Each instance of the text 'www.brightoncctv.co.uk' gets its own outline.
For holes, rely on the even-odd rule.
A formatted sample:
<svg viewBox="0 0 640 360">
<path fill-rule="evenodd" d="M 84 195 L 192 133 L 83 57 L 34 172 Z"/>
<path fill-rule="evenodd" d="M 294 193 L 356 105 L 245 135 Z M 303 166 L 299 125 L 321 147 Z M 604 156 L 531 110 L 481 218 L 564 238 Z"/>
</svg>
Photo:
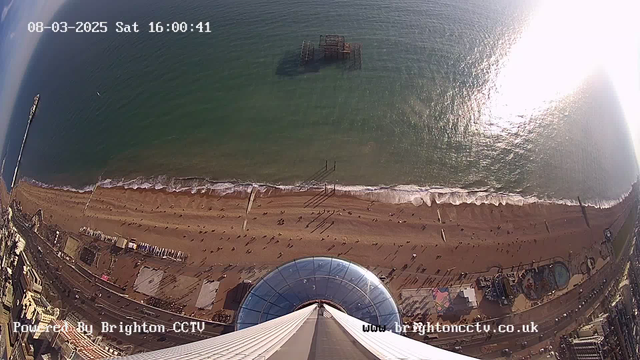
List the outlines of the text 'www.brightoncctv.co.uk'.
<svg viewBox="0 0 640 360">
<path fill-rule="evenodd" d="M 533 322 L 526 324 L 519 325 L 503 324 L 495 326 L 487 323 L 483 324 L 479 323 L 471 324 L 448 324 L 415 322 L 411 325 L 395 325 L 395 332 L 400 333 L 416 333 L 420 335 L 444 333 L 538 333 L 538 325 Z M 363 332 L 382 332 L 388 330 L 385 326 L 368 325 L 363 325 Z"/>
</svg>

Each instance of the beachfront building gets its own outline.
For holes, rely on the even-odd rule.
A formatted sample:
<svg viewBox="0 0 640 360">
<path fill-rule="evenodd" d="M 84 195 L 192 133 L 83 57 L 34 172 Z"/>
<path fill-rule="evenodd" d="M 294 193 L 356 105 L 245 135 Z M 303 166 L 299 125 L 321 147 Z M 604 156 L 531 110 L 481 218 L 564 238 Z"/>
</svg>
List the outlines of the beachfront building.
<svg viewBox="0 0 640 360">
<path fill-rule="evenodd" d="M 608 319 L 611 330 L 607 339 L 611 352 L 616 355 L 616 359 L 633 360 L 638 360 L 637 348 L 636 327 L 631 313 L 628 313 L 624 302 L 619 296 L 608 309 Z"/>
<path fill-rule="evenodd" d="M 27 341 L 23 341 L 23 338 L 18 338 L 13 346 L 9 359 L 12 360 L 34 360 L 34 349 L 33 345 L 28 343 Z"/>
<path fill-rule="evenodd" d="M 566 342 L 568 359 L 575 360 L 604 360 L 608 355 L 606 343 L 604 337 L 599 335 L 575 339 L 571 339 Z"/>
<path fill-rule="evenodd" d="M 10 312 L 12 321 L 33 320 L 27 317 L 30 313 L 28 310 L 33 307 L 34 302 L 42 303 L 39 295 L 42 291 L 42 281 L 37 273 L 31 266 L 26 256 L 25 252 L 21 251 L 17 258 L 16 264 L 13 269 L 12 280 L 12 295 L 13 299 Z M 11 338 L 13 342 L 20 333 L 14 333 L 11 327 Z M 49 306 L 42 305 L 41 308 L 45 308 Z M 45 300 L 44 304 L 48 305 Z M 42 313 L 48 312 L 43 310 Z"/>
<path fill-rule="evenodd" d="M 37 329 L 34 333 L 30 334 L 34 339 L 39 339 L 42 335 L 46 328 L 52 321 L 57 319 L 60 313 L 58 308 L 56 308 L 49 304 L 42 295 L 30 292 L 26 292 L 21 303 L 22 309 L 22 315 L 19 319 L 22 324 L 29 324 L 36 325 Z"/>
<path fill-rule="evenodd" d="M 578 338 L 570 339 L 564 338 L 561 345 L 561 350 L 565 352 L 565 358 L 572 360 L 578 360 L 582 359 L 587 360 L 607 359 L 638 360 L 637 332 L 633 316 L 627 313 L 625 302 L 623 300 L 624 292 L 622 296 L 617 298 L 609 306 L 608 313 L 602 314 L 590 323 L 578 329 L 577 334 Z"/>
<path fill-rule="evenodd" d="M 596 335 L 603 336 L 607 336 L 610 330 L 608 323 L 608 314 L 602 314 L 591 322 L 578 329 L 578 337 L 582 338 Z"/>
<path fill-rule="evenodd" d="M 37 293 L 42 293 L 42 281 L 37 273 L 30 264 L 24 252 L 22 252 L 19 257 L 16 267 L 14 270 L 15 275 L 14 282 L 22 293 L 19 295 L 21 295 L 27 291 L 31 291 Z"/>
<path fill-rule="evenodd" d="M 59 320 L 54 320 L 51 325 L 60 329 L 60 331 L 50 331 L 45 333 L 48 341 L 49 341 L 53 350 L 49 353 L 56 353 L 60 359 L 87 360 L 95 360 L 99 359 L 112 358 L 118 355 L 108 347 L 104 346 L 99 343 L 99 338 L 92 337 L 81 332 L 74 326 L 68 322 Z"/>
</svg>

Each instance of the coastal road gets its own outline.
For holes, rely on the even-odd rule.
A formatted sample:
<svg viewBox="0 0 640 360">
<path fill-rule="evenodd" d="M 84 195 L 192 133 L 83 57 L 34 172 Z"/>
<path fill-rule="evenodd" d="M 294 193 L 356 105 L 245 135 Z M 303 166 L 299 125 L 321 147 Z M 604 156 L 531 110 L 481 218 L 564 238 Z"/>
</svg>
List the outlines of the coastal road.
<svg viewBox="0 0 640 360">
<path fill-rule="evenodd" d="M 153 350 L 200 340 L 219 335 L 229 330 L 228 325 L 200 320 L 173 313 L 134 301 L 100 284 L 102 280 L 88 277 L 77 269 L 75 264 L 70 263 L 58 256 L 49 243 L 32 231 L 25 220 L 14 215 L 14 225 L 19 232 L 24 237 L 34 265 L 38 266 L 39 274 L 46 277 L 48 281 L 56 287 L 63 299 L 66 293 L 70 309 L 78 312 L 96 325 L 104 321 L 114 325 L 146 322 L 165 326 L 169 331 L 162 334 L 133 334 L 129 336 L 118 333 L 109 334 L 121 341 L 133 345 L 140 350 Z M 190 322 L 193 321 L 203 321 L 206 329 L 201 333 L 176 333 L 171 330 L 175 322 Z M 143 311 L 153 315 L 148 317 Z M 43 254 L 38 256 L 40 248 Z M 102 297 L 94 297 L 99 293 Z"/>
</svg>

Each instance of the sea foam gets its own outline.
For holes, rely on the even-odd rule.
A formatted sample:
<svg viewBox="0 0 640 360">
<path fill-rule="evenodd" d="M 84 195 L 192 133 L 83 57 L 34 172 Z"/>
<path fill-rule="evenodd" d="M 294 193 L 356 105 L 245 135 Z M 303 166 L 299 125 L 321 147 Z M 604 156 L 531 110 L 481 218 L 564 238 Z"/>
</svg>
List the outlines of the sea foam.
<svg viewBox="0 0 640 360">
<path fill-rule="evenodd" d="M 436 204 L 451 204 L 458 205 L 462 204 L 523 205 L 538 203 L 573 205 L 579 204 L 577 199 L 558 199 L 499 192 L 493 192 L 487 189 L 469 189 L 442 187 L 425 187 L 413 185 L 374 186 L 354 185 L 335 185 L 336 195 L 349 195 L 368 200 L 394 204 L 411 203 L 417 206 L 424 204 L 430 206 Z M 107 179 L 94 184 L 79 188 L 68 186 L 59 186 L 47 184 L 31 179 L 26 178 L 22 180 L 39 187 L 57 189 L 76 192 L 91 192 L 95 187 L 108 188 L 141 189 L 148 189 L 172 192 L 209 193 L 219 195 L 250 193 L 254 188 L 263 193 L 269 191 L 295 192 L 324 189 L 324 185 L 314 184 L 280 185 L 257 183 L 226 181 L 215 181 L 204 178 L 194 177 L 176 177 L 159 176 L 155 177 L 140 177 L 133 179 Z M 631 188 L 617 199 L 609 200 L 583 201 L 583 205 L 599 208 L 609 208 L 619 203 L 631 192 Z"/>
</svg>

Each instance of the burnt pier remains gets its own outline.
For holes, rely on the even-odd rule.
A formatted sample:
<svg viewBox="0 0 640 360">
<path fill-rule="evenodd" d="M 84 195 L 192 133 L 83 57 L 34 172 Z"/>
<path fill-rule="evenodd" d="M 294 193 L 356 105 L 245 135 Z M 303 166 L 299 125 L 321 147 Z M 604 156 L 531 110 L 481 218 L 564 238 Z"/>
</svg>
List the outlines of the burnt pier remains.
<svg viewBox="0 0 640 360">
<path fill-rule="evenodd" d="M 318 47 L 323 59 L 326 60 L 334 60 L 349 61 L 352 69 L 360 69 L 362 64 L 362 45 L 359 43 L 349 43 L 345 41 L 345 37 L 341 35 L 320 35 L 320 38 Z M 315 61 L 315 49 L 313 44 L 309 41 L 306 40 L 302 42 L 300 57 L 300 65 L 303 66 L 310 64 Z"/>
</svg>

